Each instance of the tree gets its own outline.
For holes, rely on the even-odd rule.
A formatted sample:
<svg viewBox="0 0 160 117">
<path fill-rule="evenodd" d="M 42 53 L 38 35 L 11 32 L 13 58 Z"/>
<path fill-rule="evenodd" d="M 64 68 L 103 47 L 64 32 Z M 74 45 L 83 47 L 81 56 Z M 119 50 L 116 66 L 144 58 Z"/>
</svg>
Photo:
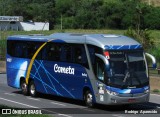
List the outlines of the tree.
<svg viewBox="0 0 160 117">
<path fill-rule="evenodd" d="M 54 11 L 55 5 L 55 0 L 37 0 L 39 1 L 35 0 L 5 0 L 7 3 L 5 7 L 5 15 L 12 16 L 23 16 L 24 20 L 25 21 L 29 20 L 38 21 L 49 21 L 50 25 L 51 23 L 51 25 L 53 29 L 53 25 L 55 17 L 55 9 Z M 0 3 L 3 3 L 4 5 L 4 0 L 0 0 Z M 4 15 L 4 13 L 0 13 L 3 15 Z M 1 8 L 2 10 L 2 6 L 1 4 Z"/>
</svg>

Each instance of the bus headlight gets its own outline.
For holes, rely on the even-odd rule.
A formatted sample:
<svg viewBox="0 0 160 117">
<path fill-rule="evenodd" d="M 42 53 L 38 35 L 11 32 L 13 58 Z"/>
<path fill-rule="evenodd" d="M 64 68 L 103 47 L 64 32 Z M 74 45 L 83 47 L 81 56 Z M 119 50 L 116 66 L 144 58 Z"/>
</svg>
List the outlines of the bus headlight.
<svg viewBox="0 0 160 117">
<path fill-rule="evenodd" d="M 118 95 L 118 93 L 116 92 L 111 91 L 106 89 L 106 92 L 111 95 Z"/>
<path fill-rule="evenodd" d="M 148 89 L 143 92 L 145 93 L 149 93 L 151 91 Z"/>
</svg>

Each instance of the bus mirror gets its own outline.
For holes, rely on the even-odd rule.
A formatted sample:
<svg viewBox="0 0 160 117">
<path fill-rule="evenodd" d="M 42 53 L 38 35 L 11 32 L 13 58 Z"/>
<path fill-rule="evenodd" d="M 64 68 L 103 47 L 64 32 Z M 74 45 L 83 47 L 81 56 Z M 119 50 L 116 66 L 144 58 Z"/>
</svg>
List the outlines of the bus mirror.
<svg viewBox="0 0 160 117">
<path fill-rule="evenodd" d="M 152 55 L 148 53 L 146 53 L 144 54 L 152 60 L 152 67 L 155 68 L 157 67 L 156 60 L 156 58 Z"/>
<path fill-rule="evenodd" d="M 102 59 L 106 66 L 106 67 L 108 71 L 110 67 L 108 59 L 104 56 L 100 54 L 95 54 L 98 58 Z"/>
</svg>

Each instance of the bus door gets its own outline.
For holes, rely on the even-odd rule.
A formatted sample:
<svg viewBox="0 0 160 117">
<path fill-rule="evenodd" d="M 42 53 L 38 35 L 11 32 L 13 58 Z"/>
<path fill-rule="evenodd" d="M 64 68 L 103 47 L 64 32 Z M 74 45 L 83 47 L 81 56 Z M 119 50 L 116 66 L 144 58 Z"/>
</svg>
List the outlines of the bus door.
<svg viewBox="0 0 160 117">
<path fill-rule="evenodd" d="M 109 67 L 109 63 L 107 59 L 102 55 L 98 54 L 96 54 L 96 60 L 95 58 L 96 63 L 95 61 L 94 72 L 95 73 L 97 80 L 95 90 L 96 95 L 97 99 L 96 101 L 99 103 L 103 103 L 104 102 L 106 97 L 105 98 L 106 84 L 108 79 L 107 78 L 107 70 Z"/>
</svg>

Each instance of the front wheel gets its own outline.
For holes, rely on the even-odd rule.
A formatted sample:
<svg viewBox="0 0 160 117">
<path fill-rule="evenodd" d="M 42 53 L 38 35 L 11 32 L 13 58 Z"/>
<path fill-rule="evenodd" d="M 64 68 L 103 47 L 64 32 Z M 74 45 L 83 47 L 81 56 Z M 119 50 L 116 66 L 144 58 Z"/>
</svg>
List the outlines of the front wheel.
<svg viewBox="0 0 160 117">
<path fill-rule="evenodd" d="M 29 84 L 29 92 L 32 97 L 36 97 L 37 93 L 36 88 L 34 82 L 35 81 L 31 81 Z"/>
<path fill-rule="evenodd" d="M 93 100 L 93 96 L 90 90 L 86 91 L 86 92 L 84 96 L 84 99 L 87 107 L 91 107 L 90 108 L 94 106 Z"/>
<path fill-rule="evenodd" d="M 28 95 L 28 87 L 24 79 L 23 82 L 22 80 L 20 87 L 21 85 L 21 91 L 23 95 Z"/>
</svg>

